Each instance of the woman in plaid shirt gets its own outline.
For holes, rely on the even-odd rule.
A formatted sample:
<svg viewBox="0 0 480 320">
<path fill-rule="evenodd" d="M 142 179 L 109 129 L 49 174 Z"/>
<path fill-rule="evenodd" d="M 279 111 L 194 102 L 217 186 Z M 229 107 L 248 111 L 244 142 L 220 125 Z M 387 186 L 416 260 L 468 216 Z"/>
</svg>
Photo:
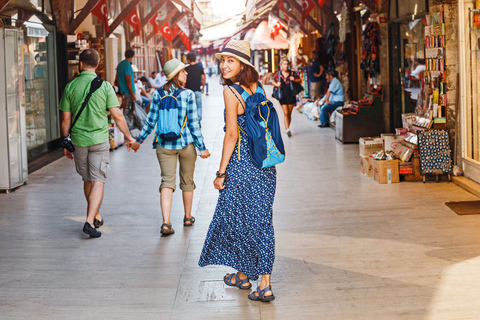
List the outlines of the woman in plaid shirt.
<svg viewBox="0 0 480 320">
<path fill-rule="evenodd" d="M 176 166 L 178 157 L 180 164 L 180 188 L 182 192 L 185 213 L 184 226 L 188 227 L 193 225 L 195 218 L 191 216 L 191 212 L 195 185 L 193 179 L 196 159 L 197 155 L 195 147 L 201 152 L 200 157 L 206 159 L 211 155 L 205 146 L 200 128 L 194 92 L 187 89 L 179 94 L 177 98 L 180 108 L 178 119 L 180 126 L 187 120 L 180 137 L 173 141 L 167 141 L 160 138 L 158 124 L 160 102 L 161 98 L 158 91 L 154 91 L 151 108 L 141 133 L 131 147 L 136 152 L 147 137 L 157 125 L 153 147 L 156 151 L 161 171 L 162 182 L 159 189 L 160 191 L 161 209 L 163 217 L 163 222 L 160 233 L 164 235 L 169 235 L 174 233 L 170 219 L 173 192 L 176 188 Z M 165 63 L 164 70 L 168 82 L 163 87 L 166 95 L 171 95 L 178 89 L 183 89 L 187 78 L 186 65 L 175 58 Z"/>
</svg>

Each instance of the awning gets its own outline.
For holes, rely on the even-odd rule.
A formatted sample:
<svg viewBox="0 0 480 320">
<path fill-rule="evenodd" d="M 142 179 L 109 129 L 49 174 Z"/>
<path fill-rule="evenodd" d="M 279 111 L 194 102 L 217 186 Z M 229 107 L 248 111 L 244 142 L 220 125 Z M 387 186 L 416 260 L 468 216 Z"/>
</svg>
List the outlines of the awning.
<svg viewBox="0 0 480 320">
<path fill-rule="evenodd" d="M 264 19 L 258 26 L 255 30 L 252 36 L 251 45 L 251 49 L 254 50 L 280 49 L 289 49 L 289 44 L 286 38 L 286 33 L 281 29 L 279 35 L 276 36 L 274 40 L 270 38 L 270 32 L 268 28 L 268 22 Z"/>
</svg>

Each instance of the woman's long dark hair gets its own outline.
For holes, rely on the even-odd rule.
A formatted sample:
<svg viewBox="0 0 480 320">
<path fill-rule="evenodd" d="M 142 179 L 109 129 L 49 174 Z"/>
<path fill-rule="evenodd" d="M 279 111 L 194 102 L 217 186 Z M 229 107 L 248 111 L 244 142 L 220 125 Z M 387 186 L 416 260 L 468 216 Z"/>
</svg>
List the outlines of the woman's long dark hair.
<svg viewBox="0 0 480 320">
<path fill-rule="evenodd" d="M 248 87 L 253 83 L 257 83 L 259 79 L 259 75 L 255 68 L 240 61 L 241 67 L 243 67 L 243 71 L 242 71 L 232 80 L 223 78 L 223 74 L 221 73 L 220 79 L 220 83 L 223 85 L 232 85 L 237 82 L 241 85 Z"/>
</svg>

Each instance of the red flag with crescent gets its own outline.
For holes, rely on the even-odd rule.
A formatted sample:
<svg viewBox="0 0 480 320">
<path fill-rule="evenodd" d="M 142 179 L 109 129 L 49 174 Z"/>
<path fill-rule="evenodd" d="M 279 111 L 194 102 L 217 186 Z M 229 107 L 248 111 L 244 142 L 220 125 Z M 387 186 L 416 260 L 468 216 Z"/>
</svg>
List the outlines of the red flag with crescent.
<svg viewBox="0 0 480 320">
<path fill-rule="evenodd" d="M 91 12 L 93 14 L 99 18 L 100 20 L 104 22 L 106 32 L 109 32 L 108 17 L 107 4 L 106 0 L 100 0 Z"/>
<path fill-rule="evenodd" d="M 164 22 L 166 23 L 161 27 L 161 30 L 160 30 L 163 35 L 168 42 L 172 42 L 173 39 L 171 30 L 169 26 L 168 22 Z"/>
<path fill-rule="evenodd" d="M 126 22 L 128 23 L 134 28 L 136 32 L 136 36 L 140 36 L 141 32 L 141 28 L 140 21 L 138 13 L 136 6 L 129 14 L 126 18 Z"/>
<path fill-rule="evenodd" d="M 154 31 L 153 29 L 154 33 L 154 34 L 158 34 L 160 31 L 157 19 L 158 15 L 158 13 L 154 13 L 156 14 L 148 21 L 153 25 Z"/>
<path fill-rule="evenodd" d="M 318 5 L 321 7 L 323 7 L 324 3 L 325 5 L 326 0 L 318 0 Z"/>
<path fill-rule="evenodd" d="M 306 18 L 314 7 L 315 5 L 316 4 L 312 1 L 314 0 L 302 0 L 302 9 L 301 22 L 304 23 Z"/>
</svg>

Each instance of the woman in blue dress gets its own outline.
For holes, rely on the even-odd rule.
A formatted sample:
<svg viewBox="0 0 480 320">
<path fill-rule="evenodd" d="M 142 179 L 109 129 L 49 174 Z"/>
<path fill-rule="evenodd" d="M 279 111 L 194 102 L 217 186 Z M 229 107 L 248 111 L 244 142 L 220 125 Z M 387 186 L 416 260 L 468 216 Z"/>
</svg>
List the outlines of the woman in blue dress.
<svg viewBox="0 0 480 320">
<path fill-rule="evenodd" d="M 199 263 L 201 267 L 209 265 L 224 265 L 234 268 L 238 272 L 225 275 L 224 281 L 227 285 L 245 289 L 251 289 L 250 280 L 256 280 L 261 276 L 260 286 L 249 295 L 250 300 L 271 301 L 275 299 L 270 283 L 270 279 L 275 255 L 274 250 L 275 244 L 272 211 L 276 185 L 276 171 L 274 167 L 260 169 L 252 161 L 249 154 L 245 124 L 245 100 L 253 93 L 265 94 L 258 80 L 259 76 L 250 61 L 250 43 L 246 41 L 237 41 L 233 40 L 228 43 L 223 52 L 215 54 L 220 61 L 221 76 L 225 87 L 223 94 L 225 102 L 225 135 L 221 162 L 214 183 L 215 188 L 220 190 L 217 206 L 209 228 Z M 245 92 L 240 93 L 230 86 L 234 84 L 240 85 Z"/>
</svg>

